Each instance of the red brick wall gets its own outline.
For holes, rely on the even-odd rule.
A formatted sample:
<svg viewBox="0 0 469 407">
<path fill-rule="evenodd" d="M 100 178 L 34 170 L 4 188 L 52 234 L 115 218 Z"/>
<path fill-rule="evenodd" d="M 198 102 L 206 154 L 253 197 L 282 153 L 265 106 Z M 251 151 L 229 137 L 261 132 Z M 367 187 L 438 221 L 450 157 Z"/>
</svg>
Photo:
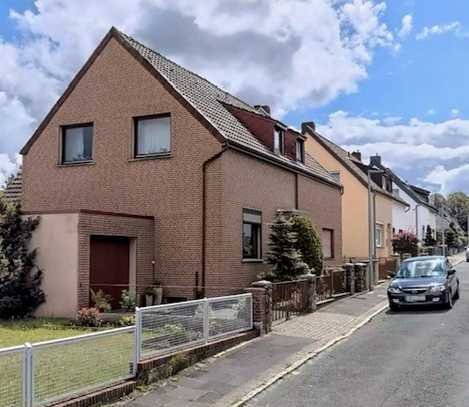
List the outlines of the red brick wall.
<svg viewBox="0 0 469 407">
<path fill-rule="evenodd" d="M 168 286 L 191 286 L 186 290 L 178 290 L 192 296 L 196 273 L 201 271 L 202 171 L 202 162 L 220 150 L 220 144 L 201 123 L 197 120 L 115 40 L 111 40 L 25 156 L 23 163 L 24 191 L 23 208 L 27 211 L 38 211 L 86 209 L 155 216 L 155 252 L 157 275 Z M 172 116 L 172 158 L 141 161 L 132 160 L 133 116 L 161 113 L 170 112 Z M 94 122 L 93 156 L 95 161 L 94 165 L 67 167 L 57 165 L 59 158 L 59 125 L 85 122 Z"/>
<path fill-rule="evenodd" d="M 268 265 L 262 263 L 242 262 L 242 213 L 243 207 L 262 210 L 262 253 L 264 257 L 268 250 L 269 225 L 278 209 L 295 209 L 295 174 L 275 166 L 233 151 L 228 149 L 219 160 L 222 167 L 223 199 L 219 198 L 220 190 L 207 195 L 213 212 L 208 212 L 208 219 L 215 213 L 222 212 L 222 225 L 218 226 L 216 238 L 207 238 L 208 249 L 217 258 L 217 262 L 207 264 L 207 284 L 212 288 L 210 292 L 216 292 L 216 287 L 224 287 L 225 291 L 235 291 L 242 287 L 246 287 L 268 269 Z M 306 212 L 319 231 L 323 228 L 330 228 L 334 230 L 335 242 L 335 258 L 326 264 L 338 264 L 342 262 L 341 247 L 341 199 L 340 190 L 300 175 L 298 182 L 300 188 L 299 199 L 299 209 Z M 209 177 L 220 178 L 220 172 L 210 172 Z"/>
</svg>

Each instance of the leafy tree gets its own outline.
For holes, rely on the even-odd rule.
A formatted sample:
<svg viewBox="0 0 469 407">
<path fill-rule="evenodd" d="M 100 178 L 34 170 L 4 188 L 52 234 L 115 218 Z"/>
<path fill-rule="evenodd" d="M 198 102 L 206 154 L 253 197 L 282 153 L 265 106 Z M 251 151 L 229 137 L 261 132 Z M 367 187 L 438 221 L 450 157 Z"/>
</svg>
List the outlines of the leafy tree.
<svg viewBox="0 0 469 407">
<path fill-rule="evenodd" d="M 45 296 L 40 287 L 42 272 L 35 265 L 36 250 L 28 251 L 28 243 L 39 222 L 38 218 L 32 218 L 22 219 L 19 206 L 13 207 L 0 198 L 0 318 L 7 319 L 24 317 L 32 313 L 39 305 L 45 301 Z"/>
<path fill-rule="evenodd" d="M 401 231 L 393 237 L 392 242 L 394 252 L 400 254 L 401 256 L 404 254 L 409 254 L 412 256 L 416 256 L 418 253 L 418 239 L 415 234 L 408 232 Z"/>
<path fill-rule="evenodd" d="M 291 220 L 292 224 L 292 231 L 296 233 L 297 237 L 297 241 L 295 245 L 296 249 L 301 253 L 303 261 L 307 264 L 311 271 L 314 270 L 317 274 L 321 274 L 323 267 L 323 257 L 321 240 L 311 221 L 306 217 L 298 215 L 294 215 Z"/>
<path fill-rule="evenodd" d="M 447 206 L 447 201 L 444 195 L 443 195 L 439 193 L 432 193 L 430 197 L 430 202 L 438 209 L 446 208 Z"/>
<path fill-rule="evenodd" d="M 307 264 L 303 262 L 302 255 L 296 247 L 297 241 L 297 233 L 293 231 L 292 222 L 291 218 L 287 218 L 284 214 L 280 213 L 275 217 L 271 226 L 271 232 L 269 238 L 269 251 L 266 257 L 267 263 L 272 265 L 272 272 L 264 277 L 277 281 L 286 281 L 295 279 L 298 276 L 309 272 Z"/>
<path fill-rule="evenodd" d="M 436 241 L 434 237 L 433 238 L 433 233 L 432 229 L 430 225 L 427 225 L 426 232 L 426 234 L 424 242 L 426 246 L 434 246 L 436 243 Z"/>
<path fill-rule="evenodd" d="M 469 214 L 469 197 L 463 192 L 456 192 L 448 195 L 447 201 L 447 205 L 450 213 L 458 222 L 462 227 L 465 226 L 467 232 L 467 217 Z"/>
</svg>

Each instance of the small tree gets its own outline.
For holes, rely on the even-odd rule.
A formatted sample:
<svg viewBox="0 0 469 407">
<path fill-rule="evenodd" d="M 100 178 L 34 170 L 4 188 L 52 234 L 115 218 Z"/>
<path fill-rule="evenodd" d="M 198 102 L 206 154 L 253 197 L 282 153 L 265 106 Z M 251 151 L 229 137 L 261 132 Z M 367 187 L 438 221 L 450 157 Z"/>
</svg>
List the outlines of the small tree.
<svg viewBox="0 0 469 407">
<path fill-rule="evenodd" d="M 19 207 L 13 207 L 0 198 L 0 318 L 7 319 L 24 317 L 32 313 L 39 305 L 45 301 L 45 296 L 40 287 L 42 272 L 34 265 L 36 250 L 29 251 L 27 246 L 34 230 L 40 222 L 38 218 L 22 219 Z"/>
<path fill-rule="evenodd" d="M 275 281 L 283 281 L 292 280 L 299 275 L 305 274 L 309 272 L 308 265 L 304 263 L 300 252 L 296 249 L 297 239 L 297 233 L 293 232 L 292 221 L 283 214 L 278 214 L 274 219 L 271 227 L 271 231 L 269 239 L 269 251 L 266 257 L 267 263 L 272 265 L 272 273 L 264 276 Z"/>
<path fill-rule="evenodd" d="M 321 274 L 323 267 L 323 259 L 322 244 L 319 236 L 311 221 L 306 217 L 298 215 L 294 215 L 291 220 L 292 224 L 292 230 L 297 234 L 297 241 L 294 247 L 301 253 L 303 261 L 307 264 L 311 271 L 315 271 L 318 275 Z"/>
<path fill-rule="evenodd" d="M 445 236 L 445 243 L 449 249 L 455 247 L 456 239 L 456 235 L 452 228 L 450 228 L 446 231 Z"/>
<path fill-rule="evenodd" d="M 408 232 L 403 232 L 401 231 L 393 237 L 392 243 L 394 252 L 402 255 L 408 253 L 415 257 L 418 253 L 418 240 L 415 234 Z"/>
<path fill-rule="evenodd" d="M 435 245 L 436 243 L 436 241 L 433 235 L 432 229 L 430 225 L 427 225 L 425 238 L 424 241 L 425 245 L 430 247 Z"/>
</svg>

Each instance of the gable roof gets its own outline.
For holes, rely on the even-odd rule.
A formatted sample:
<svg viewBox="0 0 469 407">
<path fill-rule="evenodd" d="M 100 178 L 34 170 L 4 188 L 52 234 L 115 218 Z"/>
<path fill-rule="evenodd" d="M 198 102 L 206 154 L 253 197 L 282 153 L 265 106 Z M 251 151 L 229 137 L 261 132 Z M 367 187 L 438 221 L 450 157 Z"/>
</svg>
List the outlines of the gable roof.
<svg viewBox="0 0 469 407">
<path fill-rule="evenodd" d="M 224 105 L 231 105 L 265 117 L 271 117 L 262 109 L 258 109 L 223 90 L 211 82 L 179 65 L 127 35 L 112 27 L 106 36 L 57 102 L 33 135 L 21 150 L 21 154 L 26 154 L 31 146 L 69 94 L 111 38 L 115 38 L 120 43 L 176 97 L 209 129 L 214 136 L 229 147 L 234 146 L 267 158 L 273 162 L 313 177 L 337 187 L 341 187 L 340 183 L 311 156 L 304 164 L 294 161 L 273 152 L 253 135 Z"/>
<path fill-rule="evenodd" d="M 342 164 L 345 168 L 361 182 L 364 186 L 368 188 L 368 176 L 360 167 L 365 164 L 359 160 L 346 150 L 319 134 L 314 128 L 307 124 L 308 134 L 311 136 Z M 373 191 L 389 197 L 390 198 L 406 206 L 410 206 L 405 201 L 382 188 L 371 179 L 371 187 Z"/>
<path fill-rule="evenodd" d="M 404 190 L 406 194 L 410 196 L 415 202 L 419 204 L 427 207 L 434 212 L 438 212 L 438 209 L 423 199 L 419 194 L 415 192 L 414 188 L 422 189 L 420 187 L 416 187 L 412 185 L 408 184 L 403 180 L 389 168 L 386 167 L 381 164 L 379 167 L 385 170 L 389 173 L 393 180 L 400 188 Z"/>
</svg>

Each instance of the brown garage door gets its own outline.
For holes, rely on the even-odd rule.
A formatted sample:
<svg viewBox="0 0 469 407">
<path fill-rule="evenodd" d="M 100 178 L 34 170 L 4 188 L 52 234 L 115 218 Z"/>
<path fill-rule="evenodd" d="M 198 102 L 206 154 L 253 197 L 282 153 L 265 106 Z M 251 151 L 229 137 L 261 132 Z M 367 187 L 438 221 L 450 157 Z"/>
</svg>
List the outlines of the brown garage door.
<svg viewBox="0 0 469 407">
<path fill-rule="evenodd" d="M 90 244 L 90 287 L 95 291 L 101 289 L 106 293 L 112 295 L 112 300 L 111 304 L 113 309 L 120 308 L 119 302 L 122 290 L 128 289 L 129 283 L 129 239 L 122 237 L 92 236 Z"/>
</svg>

